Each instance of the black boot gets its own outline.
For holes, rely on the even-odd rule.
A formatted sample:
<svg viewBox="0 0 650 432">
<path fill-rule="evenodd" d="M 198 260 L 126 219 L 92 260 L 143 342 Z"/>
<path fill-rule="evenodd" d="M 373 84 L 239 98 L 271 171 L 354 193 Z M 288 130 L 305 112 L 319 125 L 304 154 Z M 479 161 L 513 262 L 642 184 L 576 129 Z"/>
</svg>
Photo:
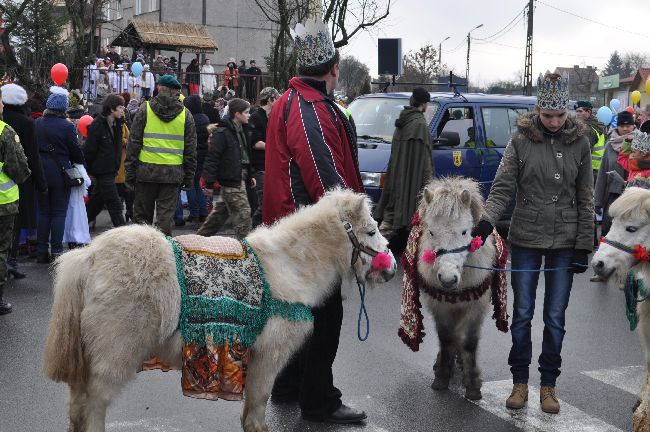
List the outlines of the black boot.
<svg viewBox="0 0 650 432">
<path fill-rule="evenodd" d="M 22 279 L 26 277 L 26 275 L 18 270 L 17 265 L 17 263 L 15 259 L 9 259 L 7 263 L 7 267 L 8 267 L 7 271 L 9 276 L 13 276 L 14 279 Z"/>
</svg>

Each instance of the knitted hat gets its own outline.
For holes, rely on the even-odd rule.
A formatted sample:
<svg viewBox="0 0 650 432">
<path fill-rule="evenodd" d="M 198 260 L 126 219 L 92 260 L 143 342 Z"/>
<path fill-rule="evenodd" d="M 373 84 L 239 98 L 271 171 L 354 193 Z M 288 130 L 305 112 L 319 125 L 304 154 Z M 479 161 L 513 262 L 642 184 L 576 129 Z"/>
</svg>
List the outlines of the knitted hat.
<svg viewBox="0 0 650 432">
<path fill-rule="evenodd" d="M 593 109 L 593 106 L 591 102 L 589 101 L 576 101 L 578 102 L 574 105 L 574 109 L 581 108 L 583 108 L 591 110 Z"/>
<path fill-rule="evenodd" d="M 62 111 L 64 112 L 68 110 L 69 104 L 68 95 L 68 91 L 62 87 L 52 86 L 50 89 L 51 94 L 48 99 L 46 103 L 46 107 L 51 110 Z"/>
<path fill-rule="evenodd" d="M 628 125 L 635 125 L 634 119 L 633 115 L 629 112 L 625 111 L 622 111 L 617 114 L 617 126 Z"/>
<path fill-rule="evenodd" d="M 159 85 L 179 90 L 182 88 L 180 83 L 174 76 L 170 75 L 163 75 L 159 78 L 158 82 L 158 86 Z"/>
<path fill-rule="evenodd" d="M 637 130 L 634 133 L 633 139 L 631 145 L 631 149 L 634 150 L 639 151 L 643 153 L 650 153 L 650 136 L 646 133 L 641 132 Z"/>
<path fill-rule="evenodd" d="M 1 87 L 0 86 L 1 99 L 4 104 L 22 106 L 27 102 L 28 97 L 26 92 L 24 88 L 16 84 L 7 84 Z"/>
<path fill-rule="evenodd" d="M 276 99 L 279 98 L 280 94 L 279 93 L 275 88 L 271 87 L 266 87 L 261 90 L 261 91 L 259 95 L 259 99 L 262 100 L 269 100 L 267 99 L 272 98 Z"/>
<path fill-rule="evenodd" d="M 413 91 L 412 96 L 414 100 L 420 104 L 425 103 L 427 103 L 431 101 L 431 97 L 429 92 L 425 89 L 421 87 L 416 87 Z"/>
<path fill-rule="evenodd" d="M 317 66 L 326 63 L 336 56 L 336 49 L 328 26 L 319 19 L 308 19 L 304 24 L 298 23 L 295 28 L 289 31 L 294 41 L 298 66 L 307 67 Z"/>
<path fill-rule="evenodd" d="M 540 109 L 547 110 L 559 110 L 566 109 L 569 99 L 569 85 L 568 78 L 564 78 L 558 74 L 548 73 L 544 76 L 539 75 L 537 89 L 538 93 L 537 98 L 537 104 Z"/>
</svg>

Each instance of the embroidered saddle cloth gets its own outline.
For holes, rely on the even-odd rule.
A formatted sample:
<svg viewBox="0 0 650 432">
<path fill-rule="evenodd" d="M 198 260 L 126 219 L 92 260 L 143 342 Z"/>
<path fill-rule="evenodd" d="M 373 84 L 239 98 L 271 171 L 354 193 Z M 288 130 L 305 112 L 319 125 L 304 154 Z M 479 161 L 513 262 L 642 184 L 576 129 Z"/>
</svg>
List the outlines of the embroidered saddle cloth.
<svg viewBox="0 0 650 432">
<path fill-rule="evenodd" d="M 262 331 L 269 317 L 278 316 L 290 320 L 313 320 L 310 308 L 306 305 L 283 302 L 273 298 L 262 267 L 253 249 L 247 242 L 225 237 L 204 237 L 196 235 L 184 235 L 168 239 L 174 252 L 181 291 L 181 310 L 179 326 L 184 343 L 183 352 L 182 385 L 183 395 L 205 399 L 241 400 L 245 385 L 247 363 L 249 359 L 249 349 Z"/>
</svg>

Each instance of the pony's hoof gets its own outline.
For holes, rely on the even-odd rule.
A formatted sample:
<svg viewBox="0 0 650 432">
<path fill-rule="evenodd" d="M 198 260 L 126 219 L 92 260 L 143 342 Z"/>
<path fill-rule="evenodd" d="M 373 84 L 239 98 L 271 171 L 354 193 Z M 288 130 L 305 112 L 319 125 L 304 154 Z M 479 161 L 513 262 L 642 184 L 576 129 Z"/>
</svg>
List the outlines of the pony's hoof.
<svg viewBox="0 0 650 432">
<path fill-rule="evenodd" d="M 480 388 L 466 388 L 465 397 L 466 399 L 475 401 L 476 400 L 481 400 L 482 396 Z"/>
<path fill-rule="evenodd" d="M 642 400 L 638 399 L 637 398 L 636 402 L 633 407 L 632 410 L 633 414 L 636 411 L 642 402 Z"/>
<path fill-rule="evenodd" d="M 435 378 L 431 386 L 432 390 L 443 390 L 448 389 L 450 380 L 447 378 L 439 377 L 435 377 Z"/>
</svg>

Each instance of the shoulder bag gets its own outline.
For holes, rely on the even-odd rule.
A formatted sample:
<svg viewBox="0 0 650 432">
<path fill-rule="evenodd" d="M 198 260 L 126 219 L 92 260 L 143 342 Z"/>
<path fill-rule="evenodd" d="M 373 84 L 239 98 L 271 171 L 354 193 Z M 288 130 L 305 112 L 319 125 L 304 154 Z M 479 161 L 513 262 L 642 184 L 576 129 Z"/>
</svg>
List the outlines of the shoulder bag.
<svg viewBox="0 0 650 432">
<path fill-rule="evenodd" d="M 56 162 L 59 166 L 63 176 L 64 185 L 70 188 L 79 186 L 83 185 L 84 181 L 83 177 L 80 171 L 73 165 L 69 168 L 65 168 L 58 157 L 52 144 L 46 131 L 43 123 L 41 121 L 41 132 L 44 134 L 46 143 L 49 151 Z"/>
</svg>

